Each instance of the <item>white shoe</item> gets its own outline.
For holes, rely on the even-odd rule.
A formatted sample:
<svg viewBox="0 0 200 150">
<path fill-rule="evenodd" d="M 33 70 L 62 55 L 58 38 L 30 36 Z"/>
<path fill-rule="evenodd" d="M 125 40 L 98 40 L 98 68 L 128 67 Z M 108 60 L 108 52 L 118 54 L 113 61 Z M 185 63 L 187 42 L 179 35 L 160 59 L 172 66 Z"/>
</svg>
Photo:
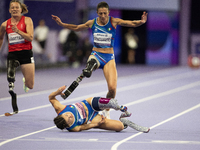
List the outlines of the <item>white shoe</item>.
<svg viewBox="0 0 200 150">
<path fill-rule="evenodd" d="M 30 90 L 25 84 L 25 78 L 23 76 L 23 88 L 26 93 Z"/>
<path fill-rule="evenodd" d="M 110 119 L 110 111 L 104 110 L 102 112 L 103 116 L 104 116 L 108 119 Z"/>
</svg>

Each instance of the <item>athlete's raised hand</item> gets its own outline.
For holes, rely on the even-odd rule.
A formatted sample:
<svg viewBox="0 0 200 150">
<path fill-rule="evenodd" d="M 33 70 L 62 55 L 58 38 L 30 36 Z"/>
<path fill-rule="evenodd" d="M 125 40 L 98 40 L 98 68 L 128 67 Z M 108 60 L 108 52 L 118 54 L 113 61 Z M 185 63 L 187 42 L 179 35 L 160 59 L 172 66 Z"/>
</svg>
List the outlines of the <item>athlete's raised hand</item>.
<svg viewBox="0 0 200 150">
<path fill-rule="evenodd" d="M 142 23 L 146 23 L 147 19 L 147 17 L 148 13 L 144 12 L 143 11 L 143 15 L 141 17 L 141 21 Z"/>
<path fill-rule="evenodd" d="M 63 22 L 61 20 L 58 16 L 52 15 L 52 19 L 55 20 L 58 25 L 62 26 Z"/>
<path fill-rule="evenodd" d="M 63 91 L 66 87 L 65 85 L 61 87 L 56 91 L 54 92 L 53 93 L 54 96 L 60 95 L 64 95 L 64 93 L 62 93 Z"/>
</svg>

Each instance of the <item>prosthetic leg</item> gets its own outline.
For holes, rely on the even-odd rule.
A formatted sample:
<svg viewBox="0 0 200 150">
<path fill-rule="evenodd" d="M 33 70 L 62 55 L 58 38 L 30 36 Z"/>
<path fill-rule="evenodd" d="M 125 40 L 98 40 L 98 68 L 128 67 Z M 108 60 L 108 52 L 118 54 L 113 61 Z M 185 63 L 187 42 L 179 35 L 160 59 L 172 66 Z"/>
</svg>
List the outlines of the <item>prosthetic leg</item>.
<svg viewBox="0 0 200 150">
<path fill-rule="evenodd" d="M 11 96 L 12 100 L 12 104 L 13 112 L 11 113 L 5 113 L 5 116 L 10 116 L 14 114 L 17 114 L 18 113 L 17 98 L 17 94 L 13 91 L 14 89 L 14 85 L 15 79 L 16 69 L 19 65 L 19 62 L 16 60 L 8 60 L 7 67 L 7 79 L 9 83 L 9 92 Z"/>
<path fill-rule="evenodd" d="M 89 77 L 91 76 L 92 72 L 92 71 L 96 70 L 99 65 L 96 59 L 92 58 L 89 60 L 88 60 L 86 68 L 81 71 L 83 71 L 81 75 L 74 81 L 73 82 L 69 87 L 64 93 L 65 95 L 60 96 L 64 99 L 65 99 L 72 93 L 82 80 L 84 77 L 90 78 Z"/>
<path fill-rule="evenodd" d="M 97 68 L 99 64 L 98 63 L 96 59 L 92 58 L 89 60 L 88 60 L 86 68 L 81 71 L 83 71 L 83 75 L 88 78 L 92 75 L 92 71 L 95 71 Z"/>
<path fill-rule="evenodd" d="M 74 81 L 73 82 L 69 87 L 64 93 L 66 95 L 61 95 L 62 98 L 65 99 L 72 93 L 79 84 L 79 81 L 80 83 L 85 76 L 82 74 Z"/>
<path fill-rule="evenodd" d="M 94 106 L 94 108 L 93 109 L 97 111 L 103 110 L 101 111 L 103 111 L 102 114 L 109 119 L 110 119 L 110 115 L 108 116 L 106 115 L 104 111 L 107 109 L 113 108 L 113 109 L 122 111 L 124 115 L 125 113 L 126 117 L 130 117 L 131 115 L 132 114 L 127 111 L 127 107 L 125 106 L 119 106 L 116 99 L 110 98 L 100 98 L 96 97 L 93 99 L 92 106 Z M 98 105 L 97 103 L 96 101 L 98 101 Z M 98 99 L 100 100 L 95 100 Z"/>
<path fill-rule="evenodd" d="M 127 128 L 127 126 L 128 126 L 140 132 L 148 133 L 150 130 L 150 128 L 141 126 L 136 124 L 132 122 L 126 118 L 120 118 L 119 120 L 123 123 L 125 128 Z"/>
<path fill-rule="evenodd" d="M 112 108 L 116 110 L 120 110 L 122 113 L 122 114 L 119 119 L 120 119 L 120 121 L 124 124 L 124 128 L 127 128 L 128 126 L 136 130 L 141 132 L 148 133 L 150 129 L 147 127 L 143 127 L 136 124 L 125 118 L 123 117 L 130 117 L 131 115 L 132 114 L 127 111 L 128 108 L 125 106 L 119 106 L 116 99 L 104 98 L 98 97 L 94 97 L 92 101 L 92 108 L 96 111 L 100 111 L 105 109 L 109 109 Z"/>
<path fill-rule="evenodd" d="M 132 114 L 127 111 L 127 107 L 126 106 L 122 106 L 120 107 L 124 107 L 126 108 L 122 108 L 120 109 L 124 110 L 119 119 L 123 124 L 124 125 L 124 129 L 126 129 L 128 126 L 136 130 L 141 132 L 148 133 L 150 130 L 150 128 L 141 126 L 136 124 L 132 122 L 126 118 L 124 117 L 130 117 L 131 115 Z"/>
<path fill-rule="evenodd" d="M 119 106 L 117 100 L 112 98 L 108 98 L 94 97 L 92 101 L 92 108 L 96 111 L 101 111 L 105 109 L 109 109 L 112 108 L 116 110 L 120 110 L 122 112 L 129 114 L 130 117 L 131 115 L 131 113 L 127 112 L 127 107 L 125 106 Z"/>
</svg>

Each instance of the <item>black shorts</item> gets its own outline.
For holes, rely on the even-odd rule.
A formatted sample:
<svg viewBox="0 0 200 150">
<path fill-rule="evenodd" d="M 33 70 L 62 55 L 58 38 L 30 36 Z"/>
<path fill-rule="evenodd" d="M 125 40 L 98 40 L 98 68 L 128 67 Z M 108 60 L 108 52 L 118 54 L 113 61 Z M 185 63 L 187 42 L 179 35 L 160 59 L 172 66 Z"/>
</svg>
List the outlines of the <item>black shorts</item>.
<svg viewBox="0 0 200 150">
<path fill-rule="evenodd" d="M 7 60 L 15 60 L 19 61 L 20 65 L 24 64 L 33 63 L 34 63 L 33 53 L 32 50 L 20 50 L 22 51 L 10 52 L 8 53 Z"/>
</svg>

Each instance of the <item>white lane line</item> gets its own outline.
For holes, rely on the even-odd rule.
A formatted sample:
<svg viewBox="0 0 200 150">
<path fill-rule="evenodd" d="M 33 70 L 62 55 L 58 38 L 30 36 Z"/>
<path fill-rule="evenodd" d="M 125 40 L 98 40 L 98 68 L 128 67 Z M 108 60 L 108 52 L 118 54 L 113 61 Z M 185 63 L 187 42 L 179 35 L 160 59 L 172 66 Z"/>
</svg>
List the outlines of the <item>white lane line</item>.
<svg viewBox="0 0 200 150">
<path fill-rule="evenodd" d="M 28 136 L 42 132 L 48 130 L 55 128 L 57 126 L 52 126 L 54 127 L 51 127 L 41 130 L 27 134 L 20 136 L 18 136 L 18 137 L 7 140 L 0 143 L 0 147 L 1 146 L 7 143 L 20 139 Z"/>
<path fill-rule="evenodd" d="M 131 85 L 118 88 L 117 90 L 118 94 L 119 92 L 131 90 L 139 88 L 148 86 L 157 84 L 176 80 L 181 79 L 183 79 L 191 76 L 199 76 L 200 74 L 200 72 L 193 73 L 189 72 L 189 73 L 175 75 L 167 77 L 157 79 L 141 83 Z M 106 95 L 104 94 L 108 92 L 107 91 L 103 91 L 101 92 L 95 93 L 83 96 L 78 97 L 76 98 L 70 99 L 66 101 L 59 101 L 64 104 L 65 103 L 73 102 L 84 98 L 87 97 L 92 97 L 95 95 Z M 30 95 L 34 96 L 42 94 L 50 93 L 53 91 L 58 90 L 56 89 L 52 90 L 49 90 L 38 92 L 33 93 L 29 94 L 24 94 L 17 97 L 19 98 L 21 97 L 32 96 Z M 138 100 L 127 104 L 127 106 L 132 105 L 132 103 L 140 103 L 144 101 L 158 97 L 160 97 L 159 93 L 158 95 L 154 95 L 146 98 L 144 98 L 138 101 Z M 26 112 L 29 111 L 44 108 L 52 106 L 49 104 L 46 105 L 40 106 L 23 110 L 19 111 L 18 113 Z M 172 90 L 161 93 L 160 93 L 162 97 L 162 94 L 169 94 L 166 92 L 177 92 L 174 90 L 182 90 L 178 88 L 174 89 L 172 89 Z M 0 117 L 6 116 L 5 115 L 5 114 L 1 114 Z M 87 86 L 89 85 L 85 84 L 85 86 Z M 186 89 L 187 87 L 189 85 L 186 85 Z M 184 86 L 180 88 L 185 88 Z M 1 102 L 1 98 L 0 100 Z M 197 83 L 198 85 L 198 82 Z"/>
<path fill-rule="evenodd" d="M 150 100 L 154 99 L 168 95 L 183 91 L 184 90 L 192 88 L 200 85 L 200 81 L 196 82 L 194 82 L 180 87 L 176 88 L 163 92 L 157 94 L 144 98 L 140 99 L 136 101 L 131 102 L 123 105 L 128 106 L 144 102 Z M 128 90 L 127 88 L 126 90 Z"/>
<path fill-rule="evenodd" d="M 161 78 L 145 82 L 146 83 L 140 83 L 135 85 L 135 86 L 138 85 L 139 88 L 142 84 L 146 84 L 146 87 L 149 84 L 156 82 L 158 82 L 162 83 L 162 80 L 167 80 L 163 82 L 170 81 L 171 81 L 175 80 L 189 77 L 194 76 L 199 76 L 200 74 L 199 70 L 197 73 L 197 71 L 195 72 L 187 72 L 183 74 L 183 73 L 176 75 L 169 76 L 165 77 L 161 77 Z M 141 78 L 147 76 L 154 75 L 163 74 L 165 72 L 169 72 L 169 69 L 162 69 L 164 70 L 154 71 L 153 71 L 149 73 L 144 73 L 133 75 L 126 76 L 120 77 L 118 78 L 118 82 L 129 79 L 139 77 Z M 22 98 L 27 97 L 50 93 L 58 89 L 51 89 L 49 90 L 40 91 L 36 92 L 23 94 L 17 95 L 18 98 Z M 96 86 L 104 84 L 106 84 L 105 81 L 106 80 L 99 80 L 101 81 L 97 81 L 88 83 L 84 83 L 79 87 L 82 88 L 83 88 L 94 85 Z M 0 98 L 0 101 L 9 100 L 10 100 L 10 97 L 3 97 L 5 98 Z M 170 70 L 172 70 L 171 68 Z"/>
<path fill-rule="evenodd" d="M 33 132 L 29 134 L 27 134 L 11 139 L 5 141 L 0 143 L 0 147 L 1 146 L 9 142 L 20 139 L 21 138 L 26 137 L 30 135 L 38 133 L 54 128 L 56 126 L 52 127 L 42 130 L 36 131 L 38 132 Z M 151 128 L 152 129 L 162 124 L 167 122 L 180 116 L 199 107 L 200 107 L 200 103 L 199 105 L 196 105 L 196 107 L 192 107 L 192 108 L 185 111 L 166 120 L 155 125 L 149 128 Z M 196 86 L 200 85 L 200 80 L 199 82 L 195 82 L 188 85 L 183 86 L 175 89 L 175 90 L 177 92 L 181 92 L 180 91 L 195 87 Z M 141 132 L 138 133 L 133 135 L 113 145 L 112 150 L 116 150 L 119 145 L 127 141 L 128 140 L 133 138 L 143 133 Z M 161 95 L 157 94 L 152 96 L 151 95 L 149 99 L 148 96 L 145 100 L 145 101 L 154 99 L 152 97 L 158 98 L 158 96 L 161 97 L 161 96 L 165 96 L 170 94 L 175 93 L 175 92 L 171 92 L 165 91 L 167 92 L 162 92 L 166 94 L 159 94 Z M 136 103 L 128 103 L 128 105 L 132 105 L 136 104 L 140 102 L 144 102 L 144 99 L 140 99 L 142 100 L 137 100 Z M 75 99 L 81 99 L 79 98 L 81 97 L 77 98 Z M 174 90 L 170 90 L 168 91 L 172 91 Z"/>
<path fill-rule="evenodd" d="M 196 105 L 195 106 L 188 109 L 176 115 L 161 122 L 149 128 L 151 129 L 150 131 L 150 133 L 152 129 L 157 127 L 172 120 L 177 118 L 196 109 L 200 107 L 200 104 Z M 142 134 L 144 134 L 141 132 L 136 134 L 135 134 L 118 142 L 112 146 L 111 150 L 117 150 L 118 146 L 131 139 Z M 146 134 L 147 134 L 149 133 L 144 133 Z"/>
<path fill-rule="evenodd" d="M 156 143 L 169 144 L 189 144 L 196 145 L 200 145 L 200 141 L 184 141 L 170 140 L 153 140 L 152 143 Z"/>
<path fill-rule="evenodd" d="M 17 98 L 21 98 L 35 96 L 43 94 L 50 93 L 57 90 L 58 89 L 53 89 L 49 90 L 45 90 L 37 92 L 23 94 L 17 95 Z M 3 97 L 5 98 L 0 98 L 0 101 L 11 100 L 11 97 Z"/>
</svg>

